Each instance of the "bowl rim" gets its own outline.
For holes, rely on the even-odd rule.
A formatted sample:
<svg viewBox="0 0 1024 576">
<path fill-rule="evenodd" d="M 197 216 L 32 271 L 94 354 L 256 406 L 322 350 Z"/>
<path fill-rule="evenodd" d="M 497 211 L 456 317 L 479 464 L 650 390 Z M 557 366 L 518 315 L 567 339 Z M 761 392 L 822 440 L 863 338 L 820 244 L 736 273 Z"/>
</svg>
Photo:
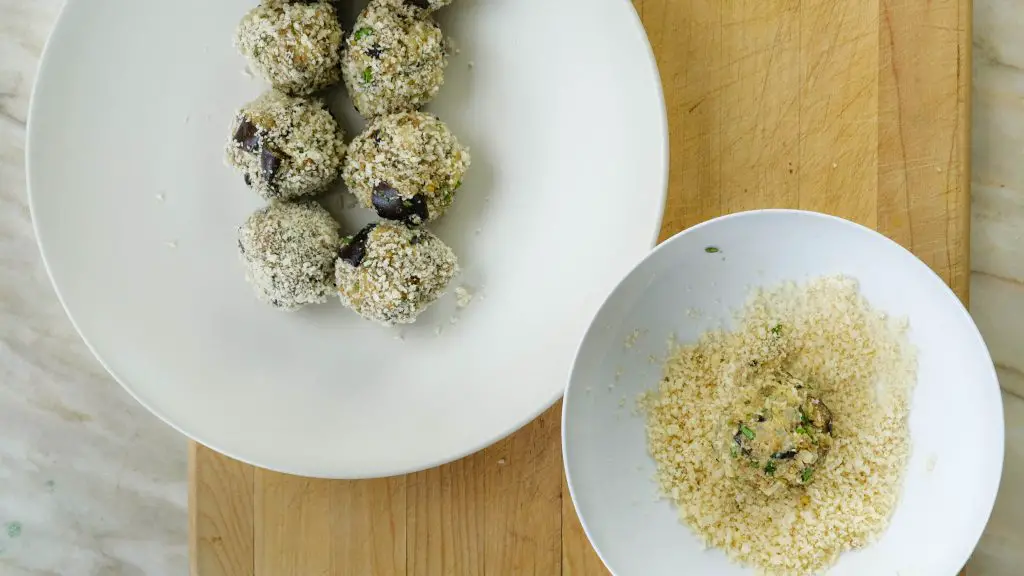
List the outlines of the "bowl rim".
<svg viewBox="0 0 1024 576">
<path fill-rule="evenodd" d="M 835 215 L 809 210 L 782 208 L 766 208 L 741 211 L 714 217 L 679 231 L 658 245 L 634 266 L 605 297 L 578 346 L 563 396 L 561 424 L 561 441 L 563 470 L 572 504 L 588 542 L 607 570 L 616 574 L 606 557 L 594 542 L 592 530 L 580 510 L 568 454 L 570 447 L 567 436 L 568 409 L 572 386 L 584 345 L 597 325 L 596 320 L 611 298 L 632 275 L 657 253 L 684 236 L 695 231 L 727 220 L 750 218 L 774 214 L 787 214 L 819 219 L 846 226 L 883 240 L 892 247 L 910 256 L 941 285 L 940 292 L 944 297 L 953 301 L 955 310 L 965 318 L 973 329 L 970 335 L 981 345 L 990 382 L 994 382 L 998 425 L 998 459 L 997 474 L 993 474 L 995 484 L 989 486 L 990 497 L 987 503 L 987 512 L 980 531 L 969 539 L 971 545 L 965 557 L 961 559 L 960 565 L 966 567 L 991 518 L 1001 482 L 1005 459 L 1005 423 L 1001 389 L 991 353 L 965 304 L 942 278 L 910 250 L 876 230 L 853 221 Z"/>
</svg>

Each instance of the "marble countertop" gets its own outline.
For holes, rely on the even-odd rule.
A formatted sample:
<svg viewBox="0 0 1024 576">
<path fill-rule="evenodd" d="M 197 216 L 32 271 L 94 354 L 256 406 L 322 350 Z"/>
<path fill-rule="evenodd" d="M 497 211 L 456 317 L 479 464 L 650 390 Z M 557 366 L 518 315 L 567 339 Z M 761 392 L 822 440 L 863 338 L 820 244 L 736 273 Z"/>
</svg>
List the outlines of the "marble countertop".
<svg viewBox="0 0 1024 576">
<path fill-rule="evenodd" d="M 25 192 L 24 147 L 28 102 L 40 53 L 62 0 L 0 0 L 0 267 L 0 357 L 0 503 L 0 573 L 6 575 L 177 575 L 187 573 L 187 515 L 186 440 L 138 405 L 96 363 L 62 311 L 41 264 L 33 236 Z M 972 561 L 972 576 L 1018 575 L 1024 562 L 1024 428 L 1024 39 L 1024 0 L 975 0 L 973 114 L 972 311 L 994 355 L 1003 389 L 1007 431 L 1004 476 L 993 516 Z"/>
</svg>

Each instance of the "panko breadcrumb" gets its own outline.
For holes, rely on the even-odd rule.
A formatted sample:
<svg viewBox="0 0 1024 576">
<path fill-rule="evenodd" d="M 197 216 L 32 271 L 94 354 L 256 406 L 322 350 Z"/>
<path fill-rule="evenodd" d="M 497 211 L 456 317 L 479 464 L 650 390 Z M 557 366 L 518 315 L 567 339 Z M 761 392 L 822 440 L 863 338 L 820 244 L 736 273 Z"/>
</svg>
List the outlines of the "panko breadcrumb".
<svg viewBox="0 0 1024 576">
<path fill-rule="evenodd" d="M 916 352 L 907 337 L 907 325 L 872 310 L 853 279 L 837 276 L 755 292 L 738 318 L 735 332 L 715 331 L 704 334 L 696 344 L 672 346 L 658 390 L 641 395 L 639 403 L 646 415 L 648 448 L 657 465 L 656 479 L 663 494 L 677 505 L 681 517 L 707 545 L 721 548 L 734 560 L 754 566 L 765 574 L 806 575 L 820 572 L 834 563 L 842 552 L 863 547 L 883 534 L 896 507 L 910 450 L 908 422 L 909 403 L 916 378 Z M 731 432 L 727 414 L 750 382 L 753 359 L 778 354 L 781 345 L 782 368 L 800 380 L 815 383 L 815 393 L 831 408 L 834 444 L 808 485 L 784 486 L 769 495 L 740 478 L 729 464 Z"/>
</svg>

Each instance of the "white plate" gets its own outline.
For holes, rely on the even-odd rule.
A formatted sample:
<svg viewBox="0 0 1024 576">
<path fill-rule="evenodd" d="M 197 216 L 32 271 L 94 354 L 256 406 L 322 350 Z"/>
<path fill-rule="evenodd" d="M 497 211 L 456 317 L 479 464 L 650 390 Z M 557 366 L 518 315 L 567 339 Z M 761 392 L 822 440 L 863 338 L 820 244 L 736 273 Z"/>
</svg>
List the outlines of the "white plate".
<svg viewBox="0 0 1024 576">
<path fill-rule="evenodd" d="M 729 562 L 720 550 L 704 551 L 696 536 L 680 522 L 674 505 L 657 498 L 653 461 L 647 454 L 643 417 L 632 412 L 639 393 L 656 388 L 662 368 L 648 361 L 649 354 L 664 358 L 668 336 L 675 334 L 681 342 L 690 342 L 712 327 L 731 324 L 732 311 L 742 306 L 752 288 L 840 273 L 858 279 L 862 293 L 875 308 L 910 320 L 910 340 L 918 349 L 919 370 L 910 413 L 912 447 L 900 503 L 882 540 L 860 551 L 844 554 L 828 574 L 838 576 L 890 575 L 949 576 L 960 571 L 980 537 L 994 503 L 1002 468 L 1004 435 L 1001 399 L 994 367 L 984 343 L 968 313 L 944 282 L 908 251 L 878 233 L 838 218 L 801 211 L 766 210 L 721 217 L 684 231 L 658 247 L 623 280 L 605 302 L 581 344 L 563 406 L 563 450 L 570 491 L 589 538 L 609 568 L 619 576 L 652 576 L 690 574 L 729 576 L 756 573 Z M 630 348 L 624 347 L 624 340 L 635 330 L 647 331 Z M 706 253 L 708 245 L 720 248 L 718 253 Z"/>
<path fill-rule="evenodd" d="M 444 31 L 457 42 L 444 87 L 431 107 L 472 150 L 473 164 L 451 213 L 433 228 L 459 255 L 465 274 L 458 282 L 472 287 L 479 297 L 459 314 L 450 295 L 397 340 L 395 331 L 365 323 L 336 302 L 287 315 L 256 302 L 237 257 L 235 229 L 260 202 L 221 160 L 233 112 L 266 87 L 243 74 L 245 63 L 232 47 L 233 28 L 256 0 L 69 0 L 48 43 L 32 101 L 27 156 L 32 213 L 47 268 L 69 316 L 101 362 L 142 403 L 182 432 L 224 453 L 264 467 L 311 476 L 356 478 L 395 474 L 430 467 L 476 451 L 525 424 L 560 397 L 577 344 L 605 294 L 652 245 L 659 226 L 667 177 L 667 128 L 658 74 L 643 29 L 626 0 L 457 0 L 439 17 Z M 368 217 L 354 209 L 342 217 L 350 232 Z M 350 133 L 355 129 L 349 104 L 340 101 Z"/>
</svg>

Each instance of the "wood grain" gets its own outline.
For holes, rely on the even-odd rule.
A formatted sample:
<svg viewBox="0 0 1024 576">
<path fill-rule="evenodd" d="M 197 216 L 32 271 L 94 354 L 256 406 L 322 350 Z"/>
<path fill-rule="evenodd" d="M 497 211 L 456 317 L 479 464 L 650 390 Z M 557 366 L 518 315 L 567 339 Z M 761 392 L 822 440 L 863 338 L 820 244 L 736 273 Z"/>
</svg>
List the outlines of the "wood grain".
<svg viewBox="0 0 1024 576">
<path fill-rule="evenodd" d="M 725 213 L 764 207 L 797 207 L 836 214 L 876 228 L 914 251 L 966 300 L 968 283 L 969 163 L 970 0 L 729 0 L 636 0 L 635 5 L 648 32 L 661 73 L 670 128 L 671 168 L 662 239 L 694 224 Z M 199 576 L 396 574 L 403 575 L 607 574 L 587 542 L 563 482 L 560 457 L 558 405 L 514 435 L 477 454 L 445 466 L 404 477 L 362 482 L 309 480 L 254 469 L 193 445 L 190 461 L 190 544 L 192 573 Z"/>
<path fill-rule="evenodd" d="M 190 570 L 192 574 L 250 575 L 254 573 L 254 531 L 253 480 L 256 469 L 218 454 L 196 443 L 191 443 L 188 457 L 189 475 L 189 542 Z"/>
</svg>

